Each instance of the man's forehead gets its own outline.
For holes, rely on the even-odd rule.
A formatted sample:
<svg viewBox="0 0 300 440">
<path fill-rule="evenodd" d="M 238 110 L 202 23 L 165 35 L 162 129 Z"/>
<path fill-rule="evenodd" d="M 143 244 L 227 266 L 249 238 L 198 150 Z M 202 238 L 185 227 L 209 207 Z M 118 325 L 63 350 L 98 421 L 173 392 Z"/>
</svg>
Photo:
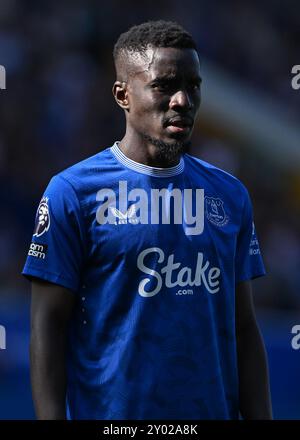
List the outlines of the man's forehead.
<svg viewBox="0 0 300 440">
<path fill-rule="evenodd" d="M 154 48 L 150 47 L 143 53 L 136 52 L 131 54 L 133 63 L 135 64 L 134 70 L 136 75 L 145 74 L 152 77 L 157 76 L 161 77 L 164 76 L 173 76 L 179 73 L 188 73 L 190 72 L 194 75 L 200 72 L 200 66 L 197 52 L 193 49 L 162 48 Z"/>
</svg>

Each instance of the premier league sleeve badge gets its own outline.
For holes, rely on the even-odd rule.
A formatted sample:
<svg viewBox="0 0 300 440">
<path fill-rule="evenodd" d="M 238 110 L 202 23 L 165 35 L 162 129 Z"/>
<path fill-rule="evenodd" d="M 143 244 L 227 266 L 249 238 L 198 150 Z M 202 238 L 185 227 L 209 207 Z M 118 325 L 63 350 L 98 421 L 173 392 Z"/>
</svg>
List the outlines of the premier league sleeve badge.
<svg viewBox="0 0 300 440">
<path fill-rule="evenodd" d="M 49 198 L 45 197 L 44 196 L 41 200 L 39 205 L 37 211 L 35 222 L 35 226 L 33 236 L 35 237 L 39 237 L 49 230 L 50 224 L 50 220 L 49 207 L 48 202 Z"/>
</svg>

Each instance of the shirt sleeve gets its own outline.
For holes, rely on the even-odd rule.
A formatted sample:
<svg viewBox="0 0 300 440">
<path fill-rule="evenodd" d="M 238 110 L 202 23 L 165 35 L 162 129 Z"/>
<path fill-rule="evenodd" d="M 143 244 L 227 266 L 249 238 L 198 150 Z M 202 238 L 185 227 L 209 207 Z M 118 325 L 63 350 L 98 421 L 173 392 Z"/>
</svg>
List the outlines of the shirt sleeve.
<svg viewBox="0 0 300 440">
<path fill-rule="evenodd" d="M 236 282 L 246 281 L 266 274 L 256 233 L 255 226 L 253 219 L 253 213 L 252 204 L 247 190 L 245 188 L 245 198 L 240 230 L 237 239 L 235 262 L 235 266 Z"/>
<path fill-rule="evenodd" d="M 80 206 L 77 195 L 71 184 L 61 176 L 57 175 L 52 178 L 41 200 L 36 213 L 35 226 L 25 265 L 22 272 L 23 275 L 28 278 L 36 277 L 62 286 L 77 292 L 80 285 L 80 278 L 84 257 L 84 226 Z"/>
</svg>

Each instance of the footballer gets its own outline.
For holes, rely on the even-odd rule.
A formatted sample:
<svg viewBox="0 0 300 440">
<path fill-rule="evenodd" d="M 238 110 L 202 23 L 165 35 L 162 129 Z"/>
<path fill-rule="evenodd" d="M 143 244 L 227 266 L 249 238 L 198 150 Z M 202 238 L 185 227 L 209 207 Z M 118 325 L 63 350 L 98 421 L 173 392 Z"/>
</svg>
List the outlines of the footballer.
<svg viewBox="0 0 300 440">
<path fill-rule="evenodd" d="M 196 44 L 190 34 L 175 22 L 151 21 L 133 27 L 119 37 L 113 52 L 116 72 L 113 94 L 126 119 L 126 132 L 121 140 L 115 140 L 100 152 L 55 175 L 46 188 L 37 211 L 35 229 L 23 273 L 32 283 L 31 336 L 31 381 L 37 419 L 239 419 L 272 419 L 267 360 L 264 345 L 256 320 L 251 291 L 251 280 L 265 273 L 254 226 L 251 200 L 245 186 L 232 175 L 189 154 L 188 148 L 201 101 L 201 72 Z"/>
</svg>

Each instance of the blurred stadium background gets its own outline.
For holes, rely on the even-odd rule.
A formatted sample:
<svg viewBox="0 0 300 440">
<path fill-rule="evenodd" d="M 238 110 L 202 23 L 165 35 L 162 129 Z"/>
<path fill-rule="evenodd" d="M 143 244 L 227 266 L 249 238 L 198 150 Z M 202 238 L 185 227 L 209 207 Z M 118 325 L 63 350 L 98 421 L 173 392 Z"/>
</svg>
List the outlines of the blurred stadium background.
<svg viewBox="0 0 300 440">
<path fill-rule="evenodd" d="M 300 92 L 291 88 L 291 67 L 300 63 L 300 6 L 298 0 L 223 0 L 165 0 L 157 4 L 152 1 L 72 1 L 0 0 L 0 64 L 5 66 L 7 74 L 7 90 L 0 92 L 0 201 L 1 205 L 0 228 L 0 323 L 7 328 L 7 350 L 0 350 L 0 419 L 34 419 L 30 390 L 28 358 L 30 286 L 20 275 L 32 233 L 35 211 L 41 195 L 51 176 L 60 170 L 110 145 L 122 136 L 125 125 L 123 115 L 114 102 L 111 91 L 114 75 L 112 56 L 113 45 L 119 34 L 132 25 L 146 20 L 164 18 L 178 21 L 190 31 L 198 43 L 203 72 L 203 105 L 194 136 L 192 153 L 228 171 L 241 179 L 248 187 L 254 204 L 256 224 L 268 275 L 254 282 L 256 309 L 268 352 L 274 413 L 276 419 L 300 419 L 300 352 L 291 348 L 291 327 L 300 323 L 300 119 L 299 114 Z"/>
</svg>

